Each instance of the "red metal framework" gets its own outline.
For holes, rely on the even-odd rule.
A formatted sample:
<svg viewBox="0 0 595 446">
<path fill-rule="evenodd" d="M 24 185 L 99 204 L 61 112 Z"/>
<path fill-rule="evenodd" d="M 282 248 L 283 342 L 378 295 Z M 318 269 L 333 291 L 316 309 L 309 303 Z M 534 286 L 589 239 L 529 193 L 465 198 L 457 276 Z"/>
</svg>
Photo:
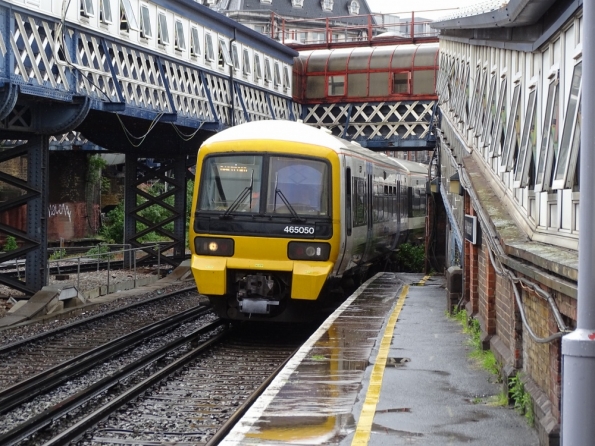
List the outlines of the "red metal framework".
<svg viewBox="0 0 595 446">
<path fill-rule="evenodd" d="M 395 44 L 389 46 L 344 48 L 326 50 L 303 51 L 294 62 L 294 88 L 293 93 L 295 100 L 303 104 L 351 102 L 414 101 L 433 101 L 437 99 L 435 88 L 438 66 L 439 47 L 437 43 Z"/>
<path fill-rule="evenodd" d="M 389 45 L 397 43 L 409 43 L 438 42 L 438 31 L 430 28 L 431 20 L 423 19 L 415 21 L 415 12 L 406 12 L 387 14 L 379 14 L 336 16 L 317 19 L 288 19 L 271 12 L 269 31 L 270 37 L 297 50 L 350 47 L 359 46 L 374 46 Z M 408 18 L 401 18 L 404 14 Z"/>
</svg>

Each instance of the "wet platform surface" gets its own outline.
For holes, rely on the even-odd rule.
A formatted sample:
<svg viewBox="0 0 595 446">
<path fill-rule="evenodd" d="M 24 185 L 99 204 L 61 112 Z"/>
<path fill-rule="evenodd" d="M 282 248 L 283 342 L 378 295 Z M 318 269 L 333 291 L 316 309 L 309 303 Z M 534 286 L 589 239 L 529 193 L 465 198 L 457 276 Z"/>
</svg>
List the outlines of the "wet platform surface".
<svg viewBox="0 0 595 446">
<path fill-rule="evenodd" d="M 537 435 L 512 408 L 489 405 L 490 398 L 501 391 L 493 376 L 475 366 L 468 357 L 467 339 L 458 323 L 445 317 L 446 294 L 443 276 L 425 278 L 420 274 L 381 273 L 368 281 L 328 318 L 297 353 L 220 445 L 279 445 L 290 444 L 313 445 L 430 445 L 467 444 L 538 445 Z"/>
</svg>

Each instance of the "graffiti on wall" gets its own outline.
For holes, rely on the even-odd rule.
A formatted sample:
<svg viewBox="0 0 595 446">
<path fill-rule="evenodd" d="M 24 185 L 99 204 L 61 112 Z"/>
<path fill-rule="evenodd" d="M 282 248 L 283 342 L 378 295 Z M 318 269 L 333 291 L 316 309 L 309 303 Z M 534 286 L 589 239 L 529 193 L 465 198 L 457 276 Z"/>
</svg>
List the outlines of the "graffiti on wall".
<svg viewBox="0 0 595 446">
<path fill-rule="evenodd" d="M 56 216 L 64 216 L 68 217 L 69 223 L 71 220 L 71 212 L 69 207 L 68 204 L 67 204 L 61 203 L 63 204 L 50 204 L 48 207 L 48 215 L 50 218 Z"/>
</svg>

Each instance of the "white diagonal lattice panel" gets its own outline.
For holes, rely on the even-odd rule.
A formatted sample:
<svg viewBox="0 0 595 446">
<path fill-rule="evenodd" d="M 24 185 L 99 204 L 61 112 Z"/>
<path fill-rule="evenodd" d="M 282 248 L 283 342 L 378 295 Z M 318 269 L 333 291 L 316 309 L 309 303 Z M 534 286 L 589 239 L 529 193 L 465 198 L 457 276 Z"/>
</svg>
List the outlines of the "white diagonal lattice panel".
<svg viewBox="0 0 595 446">
<path fill-rule="evenodd" d="M 83 32 L 79 32 L 77 38 L 76 66 L 80 74 L 77 90 L 80 94 L 85 93 L 90 97 L 117 102 L 120 100 L 109 68 L 109 63 L 107 59 L 111 55 L 106 55 L 98 37 L 89 35 Z"/>
<path fill-rule="evenodd" d="M 68 90 L 70 87 L 67 75 L 72 75 L 70 68 L 64 64 L 57 61 L 54 56 L 54 48 L 58 47 L 54 37 L 57 24 L 32 17 L 28 17 L 14 11 L 14 32 L 10 37 L 10 44 L 15 56 L 14 76 L 21 77 L 24 83 L 44 86 L 63 91 Z"/>
<path fill-rule="evenodd" d="M 242 84 L 240 87 L 241 94 L 250 120 L 253 121 L 271 119 L 270 109 L 266 98 L 266 94 L 264 91 L 255 89 Z"/>
<path fill-rule="evenodd" d="M 229 81 L 226 79 L 209 73 L 205 73 L 205 77 L 207 85 L 206 86 L 209 90 L 214 107 L 220 121 L 225 124 L 230 124 L 229 112 L 230 106 Z"/>
<path fill-rule="evenodd" d="M 186 117 L 199 119 L 202 121 L 214 121 L 215 119 L 211 111 L 200 73 L 198 70 L 183 66 L 167 60 L 164 60 L 164 66 L 165 74 L 168 79 L 170 91 L 172 95 L 175 109 L 179 115 Z"/>
</svg>

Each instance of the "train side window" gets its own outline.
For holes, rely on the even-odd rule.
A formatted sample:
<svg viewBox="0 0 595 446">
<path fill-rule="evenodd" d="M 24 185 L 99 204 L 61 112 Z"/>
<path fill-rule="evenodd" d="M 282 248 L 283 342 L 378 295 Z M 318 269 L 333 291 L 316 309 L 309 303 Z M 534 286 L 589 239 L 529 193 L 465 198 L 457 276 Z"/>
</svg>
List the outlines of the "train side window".
<svg viewBox="0 0 595 446">
<path fill-rule="evenodd" d="M 346 192 L 345 212 L 346 216 L 346 230 L 347 236 L 350 236 L 352 232 L 352 185 L 351 168 L 347 167 L 345 176 Z"/>
<path fill-rule="evenodd" d="M 367 208 L 368 204 L 366 186 L 366 181 L 362 178 L 354 178 L 353 205 L 353 211 L 354 219 L 353 226 L 363 226 L 367 224 Z"/>
<path fill-rule="evenodd" d="M 410 82 L 409 83 L 410 72 L 400 72 L 398 73 L 393 73 L 392 94 L 409 94 L 409 88 Z"/>
</svg>

